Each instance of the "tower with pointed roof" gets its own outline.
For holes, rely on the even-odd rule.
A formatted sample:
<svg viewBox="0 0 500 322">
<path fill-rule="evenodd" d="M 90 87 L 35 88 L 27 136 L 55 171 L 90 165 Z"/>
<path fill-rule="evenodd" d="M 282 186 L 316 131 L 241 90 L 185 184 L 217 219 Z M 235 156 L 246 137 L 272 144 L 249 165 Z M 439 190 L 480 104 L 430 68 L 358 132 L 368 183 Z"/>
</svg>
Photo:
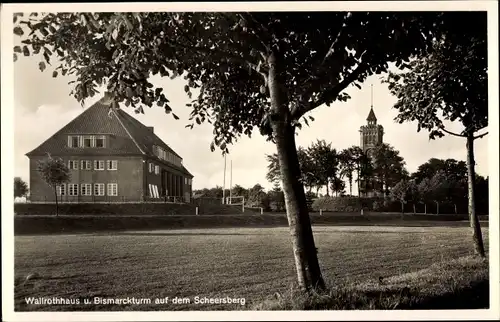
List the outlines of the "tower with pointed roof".
<svg viewBox="0 0 500 322">
<path fill-rule="evenodd" d="M 371 156 L 373 149 L 378 145 L 383 144 L 383 137 L 384 133 L 383 126 L 377 123 L 377 119 L 374 112 L 373 105 L 373 86 L 372 84 L 371 93 L 371 106 L 370 111 L 367 118 L 367 124 L 360 127 L 360 148 L 370 156 Z"/>
</svg>

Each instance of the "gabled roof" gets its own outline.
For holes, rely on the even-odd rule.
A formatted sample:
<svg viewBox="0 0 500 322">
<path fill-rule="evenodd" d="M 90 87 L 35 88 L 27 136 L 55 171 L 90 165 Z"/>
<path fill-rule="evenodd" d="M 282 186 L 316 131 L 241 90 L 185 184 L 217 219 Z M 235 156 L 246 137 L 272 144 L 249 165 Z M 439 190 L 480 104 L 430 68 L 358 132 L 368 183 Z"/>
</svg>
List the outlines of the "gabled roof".
<svg viewBox="0 0 500 322">
<path fill-rule="evenodd" d="M 52 155 L 64 156 L 65 155 L 146 155 L 157 159 L 192 176 L 184 166 L 180 167 L 157 158 L 153 151 L 153 145 L 159 146 L 180 158 L 181 157 L 164 142 L 149 128 L 124 111 L 120 109 L 113 108 L 111 102 L 106 98 L 102 98 L 50 137 L 38 147 L 26 154 L 28 157 L 46 155 L 47 151 Z M 113 144 L 105 148 L 94 148 L 76 149 L 68 147 L 68 134 L 91 134 L 93 135 L 104 134 L 112 135 Z"/>
<path fill-rule="evenodd" d="M 377 119 L 373 110 L 373 107 L 371 107 L 369 114 L 367 118 L 367 121 L 376 121 Z"/>
</svg>

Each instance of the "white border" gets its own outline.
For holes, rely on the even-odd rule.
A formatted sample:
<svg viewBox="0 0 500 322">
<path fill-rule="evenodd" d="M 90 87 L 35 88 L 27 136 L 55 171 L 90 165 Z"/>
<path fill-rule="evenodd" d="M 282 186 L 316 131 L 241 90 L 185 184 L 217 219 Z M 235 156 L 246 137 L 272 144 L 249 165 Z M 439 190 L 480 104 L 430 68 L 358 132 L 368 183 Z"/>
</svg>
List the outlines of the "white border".
<svg viewBox="0 0 500 322">
<path fill-rule="evenodd" d="M 314 2 L 273 2 L 183 3 L 77 3 L 52 4 L 42 3 L 18 4 L 2 4 L 1 17 L 1 43 L 2 47 L 1 72 L 2 93 L 1 97 L 2 169 L 4 173 L 2 177 L 2 306 L 3 318 L 7 321 L 106 321 L 127 320 L 131 321 L 196 320 L 222 321 L 227 320 L 354 320 L 359 319 L 374 320 L 433 319 L 437 320 L 450 319 L 468 319 L 475 320 L 500 318 L 498 303 L 500 303 L 499 292 L 499 220 L 498 216 L 499 204 L 498 198 L 499 176 L 498 142 L 499 134 L 498 126 L 499 110 L 498 90 L 499 86 L 498 73 L 498 5 L 496 1 L 404 1 Z M 491 306 L 490 310 L 438 311 L 273 311 L 237 311 L 209 312 L 205 311 L 173 312 L 49 312 L 19 313 L 13 312 L 13 273 L 14 269 L 13 216 L 13 192 L 12 181 L 14 141 L 12 140 L 13 126 L 13 71 L 12 48 L 13 39 L 12 13 L 22 11 L 113 11 L 285 11 L 339 11 L 343 10 L 358 11 L 458 11 L 481 10 L 488 11 L 488 19 L 489 121 L 489 135 L 490 225 L 490 270 Z"/>
</svg>

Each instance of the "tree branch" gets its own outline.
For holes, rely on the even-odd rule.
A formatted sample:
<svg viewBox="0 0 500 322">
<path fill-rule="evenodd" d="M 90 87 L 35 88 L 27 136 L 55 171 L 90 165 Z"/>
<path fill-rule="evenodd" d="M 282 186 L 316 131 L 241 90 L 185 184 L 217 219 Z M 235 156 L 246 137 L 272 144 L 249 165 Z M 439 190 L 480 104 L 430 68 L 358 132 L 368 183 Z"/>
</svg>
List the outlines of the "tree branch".
<svg viewBox="0 0 500 322">
<path fill-rule="evenodd" d="M 359 77 L 368 67 L 368 65 L 361 63 L 360 65 L 339 83 L 325 92 L 315 101 L 308 104 L 302 108 L 295 109 L 292 114 L 293 119 L 299 120 L 304 114 L 310 111 L 329 101 L 334 100 L 345 88 Z"/>
<path fill-rule="evenodd" d="M 169 40 L 166 41 L 173 46 L 179 46 L 189 50 L 199 51 L 205 53 L 210 54 L 205 56 L 204 55 L 204 59 L 208 59 L 215 53 L 221 58 L 225 58 L 230 61 L 235 62 L 243 66 L 249 67 L 263 76 L 266 81 L 267 75 L 260 64 L 257 65 L 242 57 L 232 54 L 228 52 L 204 47 L 192 46 L 187 46 L 184 44 L 176 42 Z"/>
<path fill-rule="evenodd" d="M 345 25 L 346 20 L 352 15 L 349 13 L 344 17 L 343 22 L 337 35 L 330 46 L 322 61 L 322 65 L 334 52 L 334 48 L 341 36 L 346 24 Z"/>
<path fill-rule="evenodd" d="M 479 139 L 487 135 L 489 133 L 487 132 L 484 133 L 477 136 L 473 137 L 473 139 Z"/>
<path fill-rule="evenodd" d="M 258 27 L 257 29 L 264 33 L 264 37 L 267 38 L 266 40 L 262 39 L 262 38 L 257 30 L 253 30 L 256 37 L 260 43 L 266 51 L 266 52 L 270 52 L 270 48 L 267 42 L 269 42 L 272 38 L 270 34 L 268 29 L 253 16 L 251 12 L 245 12 L 245 14 L 249 17 L 252 22 L 254 26 Z M 248 24 L 248 19 L 245 18 L 241 12 L 239 15 L 241 19 L 244 19 Z M 264 59 L 265 54 L 261 53 Z"/>
<path fill-rule="evenodd" d="M 440 129 L 443 131 L 444 131 L 444 132 L 454 136 L 461 137 L 467 137 L 464 135 L 458 134 L 451 132 L 447 130 L 444 127 Z"/>
</svg>

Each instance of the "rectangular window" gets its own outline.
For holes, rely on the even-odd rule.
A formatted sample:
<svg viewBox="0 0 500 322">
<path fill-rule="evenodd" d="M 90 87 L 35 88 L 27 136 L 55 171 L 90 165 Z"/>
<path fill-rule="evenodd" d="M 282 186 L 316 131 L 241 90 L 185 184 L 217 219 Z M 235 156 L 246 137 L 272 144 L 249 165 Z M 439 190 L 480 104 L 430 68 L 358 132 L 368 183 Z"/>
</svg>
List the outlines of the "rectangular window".
<svg viewBox="0 0 500 322">
<path fill-rule="evenodd" d="M 95 183 L 94 186 L 94 195 L 97 196 L 104 196 L 105 194 L 105 190 L 104 183 Z"/>
<path fill-rule="evenodd" d="M 154 170 L 154 164 L 153 163 L 149 163 L 149 171 L 151 174 Z"/>
<path fill-rule="evenodd" d="M 81 191 L 80 190 L 81 196 L 91 196 L 92 194 L 92 185 L 90 184 L 82 184 L 80 185 Z"/>
<path fill-rule="evenodd" d="M 84 148 L 88 148 L 92 147 L 93 137 L 91 136 L 83 136 L 83 146 Z"/>
<path fill-rule="evenodd" d="M 116 196 L 118 195 L 117 190 L 117 183 L 108 183 L 107 186 L 107 195 L 110 196 Z"/>
<path fill-rule="evenodd" d="M 60 184 L 62 185 L 57 185 L 56 187 L 56 191 L 58 196 L 65 196 L 66 194 L 66 185 L 64 184 Z"/>
<path fill-rule="evenodd" d="M 107 169 L 110 170 L 117 170 L 117 160 L 108 160 L 107 163 Z"/>
<path fill-rule="evenodd" d="M 80 147 L 79 141 L 80 143 L 79 136 L 68 136 L 68 146 L 72 148 L 76 148 Z"/>
<path fill-rule="evenodd" d="M 158 174 L 160 173 L 160 167 L 157 165 L 155 165 L 155 174 L 159 175 Z"/>
<path fill-rule="evenodd" d="M 94 169 L 97 170 L 104 170 L 104 160 L 94 160 Z"/>
<path fill-rule="evenodd" d="M 78 184 L 68 184 L 68 188 L 69 196 L 78 196 Z"/>
<path fill-rule="evenodd" d="M 91 161 L 87 160 L 82 160 L 81 163 L 81 169 L 84 170 L 91 170 Z"/>
<path fill-rule="evenodd" d="M 68 164 L 68 168 L 71 170 L 77 170 L 78 168 L 78 161 L 74 160 L 69 160 Z"/>
<path fill-rule="evenodd" d="M 98 136 L 96 137 L 95 138 L 95 147 L 98 148 L 104 148 L 105 146 L 105 136 Z"/>
</svg>

